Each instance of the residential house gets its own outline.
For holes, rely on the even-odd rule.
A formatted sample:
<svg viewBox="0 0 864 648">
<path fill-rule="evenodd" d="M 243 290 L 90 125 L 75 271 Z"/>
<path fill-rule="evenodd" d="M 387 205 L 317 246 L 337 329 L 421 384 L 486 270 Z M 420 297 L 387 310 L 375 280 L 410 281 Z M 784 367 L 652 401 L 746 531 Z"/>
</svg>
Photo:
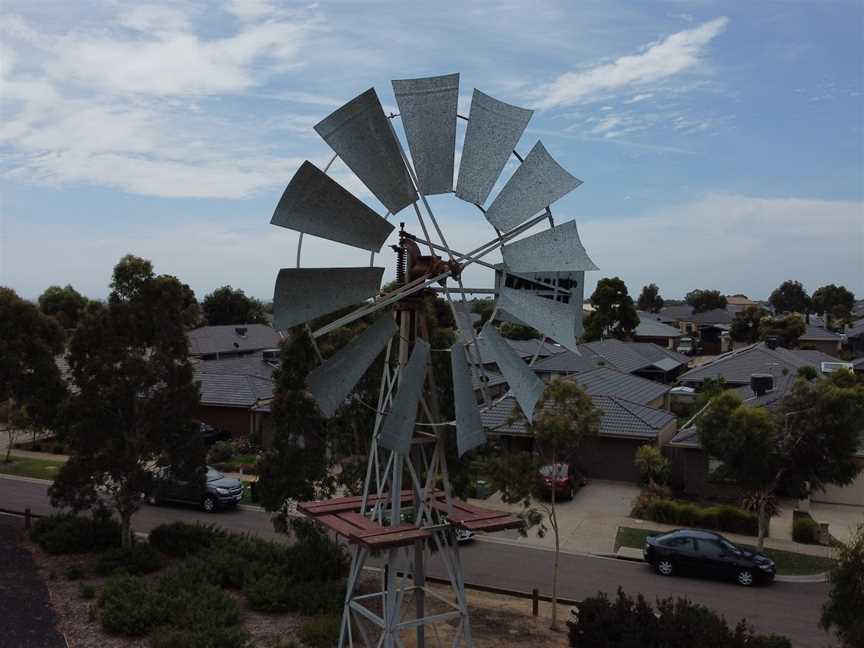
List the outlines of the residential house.
<svg viewBox="0 0 864 648">
<path fill-rule="evenodd" d="M 735 316 L 734 308 L 715 309 L 696 313 L 691 305 L 665 306 L 658 314 L 661 322 L 677 326 L 684 334 L 699 338 L 704 355 L 716 355 L 727 350 L 730 344 L 728 333 L 730 325 Z"/>
<path fill-rule="evenodd" d="M 847 348 L 853 357 L 864 356 L 864 317 L 855 321 L 849 326 L 847 326 L 844 332 Z"/>
<path fill-rule="evenodd" d="M 807 325 L 805 333 L 799 337 L 798 342 L 799 347 L 803 349 L 814 349 L 833 356 L 838 356 L 841 350 L 842 337 L 838 334 L 822 326 L 814 324 L 811 319 L 811 323 Z"/>
<path fill-rule="evenodd" d="M 633 340 L 639 342 L 653 343 L 665 348 L 675 349 L 680 338 L 684 335 L 680 329 L 660 321 L 657 314 L 643 311 L 637 311 L 639 318 L 639 324 L 633 334 Z"/>
<path fill-rule="evenodd" d="M 194 362 L 195 380 L 200 385 L 201 401 L 198 418 L 218 428 L 229 431 L 234 437 L 253 433 L 268 434 L 270 422 L 270 406 L 275 390 L 273 371 L 278 367 L 279 357 L 277 349 L 243 355 L 211 360 L 199 359 Z"/>
<path fill-rule="evenodd" d="M 207 326 L 200 327 L 187 333 L 190 349 L 190 356 L 206 359 L 217 359 L 247 355 L 267 349 L 277 349 L 282 339 L 281 333 L 268 325 L 260 324 L 243 324 L 241 325 Z"/>
</svg>

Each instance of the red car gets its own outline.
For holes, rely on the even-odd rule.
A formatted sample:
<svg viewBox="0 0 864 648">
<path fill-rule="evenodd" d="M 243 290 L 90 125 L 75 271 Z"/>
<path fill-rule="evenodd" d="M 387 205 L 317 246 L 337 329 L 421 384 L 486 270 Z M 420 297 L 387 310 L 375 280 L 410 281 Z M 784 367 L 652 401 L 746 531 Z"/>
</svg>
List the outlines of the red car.
<svg viewBox="0 0 864 648">
<path fill-rule="evenodd" d="M 554 489 L 556 499 L 561 498 L 572 499 L 576 491 L 587 482 L 571 464 L 559 463 L 554 465 L 550 464 L 544 466 L 539 470 L 546 486 L 552 491 Z"/>
</svg>

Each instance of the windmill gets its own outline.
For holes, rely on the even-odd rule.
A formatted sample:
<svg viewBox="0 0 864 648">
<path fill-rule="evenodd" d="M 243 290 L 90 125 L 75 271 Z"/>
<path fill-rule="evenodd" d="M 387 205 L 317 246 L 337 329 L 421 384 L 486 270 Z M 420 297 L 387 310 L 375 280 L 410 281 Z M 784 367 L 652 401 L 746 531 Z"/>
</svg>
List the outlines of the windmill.
<svg viewBox="0 0 864 648">
<path fill-rule="evenodd" d="M 360 94 L 314 126 L 335 154 L 323 171 L 307 160 L 300 166 L 277 204 L 271 223 L 300 232 L 295 267 L 279 270 L 274 293 L 274 327 L 281 329 L 304 325 L 313 340 L 364 317 L 386 312 L 343 348 L 309 373 L 307 389 L 325 416 L 333 416 L 374 361 L 386 354 L 362 495 L 301 503 L 297 509 L 349 541 L 352 557 L 338 646 L 403 646 L 404 633 L 416 631 L 416 646 L 426 646 L 427 628 L 438 639 L 436 624 L 448 622 L 456 626 L 455 645 L 473 646 L 456 531 L 490 531 L 520 527 L 521 521 L 513 515 L 474 507 L 452 496 L 445 452 L 446 435 L 455 429 L 459 457 L 486 442 L 480 408 L 494 405 L 484 390 L 479 405 L 471 381 L 484 385 L 480 349 L 498 365 L 523 413 L 530 421 L 544 385 L 497 332 L 491 317 L 478 336 L 457 309 L 454 296 L 466 305 L 461 273 L 471 263 L 495 269 L 506 279 L 497 290 L 497 307 L 573 351 L 581 331 L 581 301 L 569 303 L 573 290 L 543 276 L 563 270 L 578 275 L 594 268 L 581 244 L 574 221 L 555 226 L 550 205 L 580 185 L 538 142 L 524 158 L 514 150 L 533 113 L 474 90 L 468 117 L 458 114 L 459 74 L 391 82 L 400 115 L 386 115 L 374 88 Z M 467 252 L 452 248 L 426 197 L 433 194 L 451 194 L 477 208 L 492 227 L 490 242 Z M 300 267 L 303 236 L 307 234 L 371 252 L 369 266 L 312 268 Z M 461 332 L 451 349 L 431 349 L 419 299 L 433 289 L 443 292 Z M 380 291 L 384 270 L 374 259 L 395 228 L 387 219 L 410 207 L 421 231 L 399 231 L 396 287 L 388 292 Z M 430 353 L 449 353 L 452 372 L 455 420 L 441 420 L 431 383 Z M 338 156 L 389 212 L 382 217 L 326 174 Z M 444 597 L 426 586 L 426 568 L 431 546 L 446 571 L 453 598 Z M 361 571 L 373 553 L 385 555 L 379 590 L 367 594 L 358 589 Z M 487 208 L 483 207 L 512 154 L 520 164 Z M 457 119 L 467 121 L 457 182 L 453 188 Z M 310 321 L 358 303 L 356 309 L 313 331 Z M 545 296 L 508 287 L 506 277 L 518 278 L 545 292 Z M 391 122 L 400 117 L 411 158 L 405 153 Z M 504 264 L 496 266 L 482 259 L 500 249 Z"/>
</svg>

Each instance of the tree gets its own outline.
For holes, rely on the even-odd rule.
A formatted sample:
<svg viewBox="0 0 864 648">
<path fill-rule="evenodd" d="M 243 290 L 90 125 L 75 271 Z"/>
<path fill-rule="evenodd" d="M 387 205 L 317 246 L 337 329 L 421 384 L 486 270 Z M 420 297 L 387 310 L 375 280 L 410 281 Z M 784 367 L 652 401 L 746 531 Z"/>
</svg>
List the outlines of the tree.
<svg viewBox="0 0 864 648">
<path fill-rule="evenodd" d="M 774 317 L 766 316 L 761 319 L 759 325 L 759 339 L 764 340 L 772 335 L 781 338 L 783 346 L 787 348 L 791 348 L 797 345 L 798 338 L 806 332 L 806 324 L 803 317 L 798 314 L 793 313 L 780 317 Z"/>
<path fill-rule="evenodd" d="M 205 296 L 202 306 L 205 321 L 209 325 L 258 324 L 266 324 L 267 322 L 262 302 L 258 299 L 247 297 L 242 289 L 233 289 L 230 285 L 226 285 Z"/>
<path fill-rule="evenodd" d="M 693 307 L 695 313 L 699 313 L 717 309 L 725 309 L 727 305 L 727 298 L 717 290 L 703 290 L 697 289 L 687 293 L 685 296 L 686 303 Z"/>
<path fill-rule="evenodd" d="M 11 289 L 0 287 L 0 402 L 5 403 L 10 415 L 19 412 L 26 414 L 27 423 L 37 428 L 50 427 L 57 418 L 58 410 L 66 394 L 66 389 L 55 357 L 64 351 L 64 332 L 56 320 L 44 314 L 33 304 L 22 299 Z"/>
<path fill-rule="evenodd" d="M 151 262 L 127 254 L 115 267 L 108 304 L 90 302 L 69 344 L 68 363 L 75 388 L 64 413 L 69 423 L 65 438 L 72 452 L 49 491 L 54 506 L 70 506 L 73 510 L 98 509 L 106 504 L 120 515 L 123 546 L 131 543 L 131 518 L 141 505 L 141 494 L 147 491 L 150 479 L 149 464 L 168 466 L 178 477 L 203 479 L 204 455 L 203 441 L 192 423 L 200 401 L 189 358 L 183 316 L 185 296 L 182 284 L 173 277 L 154 275 Z"/>
<path fill-rule="evenodd" d="M 515 340 L 525 340 L 538 339 L 543 336 L 537 330 L 531 327 L 509 322 L 503 322 L 499 327 L 499 333 L 505 338 Z"/>
<path fill-rule="evenodd" d="M 63 329 L 70 330 L 76 327 L 88 300 L 70 285 L 63 287 L 53 285 L 46 289 L 38 298 L 39 308 L 44 314 L 55 318 Z"/>
<path fill-rule="evenodd" d="M 861 612 L 864 608 L 864 524 L 859 524 L 848 543 L 841 545 L 835 552 L 837 561 L 829 576 L 830 587 L 829 599 L 822 607 L 820 626 L 827 631 L 833 630 L 844 648 L 856 648 L 864 645 L 864 616 Z"/>
<path fill-rule="evenodd" d="M 470 302 L 472 312 L 480 315 L 480 320 L 479 325 L 483 325 L 490 317 L 495 308 L 495 301 L 491 299 L 475 299 Z"/>
<path fill-rule="evenodd" d="M 632 299 L 629 295 L 625 283 L 618 277 L 600 279 L 590 298 L 590 302 L 594 309 L 584 320 L 584 341 L 595 341 L 609 336 L 621 339 L 629 337 L 639 324 L 639 318 Z"/>
<path fill-rule="evenodd" d="M 522 503 L 523 509 L 522 516 L 528 527 L 538 525 L 538 535 L 543 536 L 547 530 L 543 520 L 547 519 L 553 532 L 555 545 L 552 590 L 552 628 L 557 629 L 557 594 L 560 541 L 555 492 L 546 482 L 544 476 L 552 480 L 561 479 L 562 464 L 571 462 L 585 438 L 598 433 L 602 414 L 582 388 L 572 381 L 556 379 L 548 385 L 536 407 L 533 422 L 526 423 L 526 429 L 534 438 L 536 453 L 523 452 L 499 454 L 484 458 L 479 463 L 479 472 L 488 479 L 493 489 L 499 491 L 505 503 Z"/>
<path fill-rule="evenodd" d="M 801 283 L 797 281 L 787 280 L 771 293 L 769 301 L 776 313 L 807 313 L 810 306 L 810 298 Z"/>
<path fill-rule="evenodd" d="M 660 449 L 653 445 L 645 444 L 638 447 L 635 457 L 634 464 L 638 471 L 642 482 L 647 484 L 652 487 L 667 484 L 671 473 L 671 463 L 662 453 Z"/>
<path fill-rule="evenodd" d="M 659 294 L 659 289 L 656 284 L 651 283 L 643 287 L 637 302 L 636 306 L 638 310 L 654 313 L 660 312 L 664 305 L 664 300 Z"/>
<path fill-rule="evenodd" d="M 864 385 L 849 371 L 840 371 L 813 382 L 799 379 L 774 410 L 744 406 L 735 392 L 727 391 L 714 398 L 697 421 L 700 442 L 707 453 L 723 462 L 720 472 L 738 482 L 745 494 L 745 501 L 759 516 L 758 546 L 762 549 L 770 517 L 774 509 L 776 494 L 780 489 L 799 500 L 829 484 L 846 485 L 854 480 L 859 470 L 853 459 L 858 447 L 860 421 L 864 419 Z"/>
<path fill-rule="evenodd" d="M 845 307 L 846 310 L 851 311 L 855 303 L 855 295 L 844 286 L 838 286 L 834 284 L 828 284 L 817 289 L 813 294 L 811 300 L 812 311 L 820 315 L 826 313 L 830 313 L 835 306 Z"/>
<path fill-rule="evenodd" d="M 757 306 L 747 306 L 736 315 L 730 326 L 730 335 L 733 340 L 739 342 L 744 342 L 750 344 L 755 343 L 759 337 L 759 327 L 762 320 L 768 314 L 765 310 Z"/>
</svg>

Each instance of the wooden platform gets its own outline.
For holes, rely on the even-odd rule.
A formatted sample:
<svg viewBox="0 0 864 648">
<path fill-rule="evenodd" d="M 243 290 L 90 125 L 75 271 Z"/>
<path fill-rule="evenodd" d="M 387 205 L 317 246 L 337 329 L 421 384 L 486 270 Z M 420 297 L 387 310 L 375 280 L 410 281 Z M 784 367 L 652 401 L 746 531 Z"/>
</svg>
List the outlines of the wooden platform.
<svg viewBox="0 0 864 648">
<path fill-rule="evenodd" d="M 410 524 L 402 524 L 395 526 L 383 526 L 360 514 L 361 496 L 352 496 L 325 500 L 298 503 L 297 509 L 331 530 L 347 538 L 350 542 L 363 544 L 372 549 L 400 546 L 431 537 L 430 530 Z M 524 522 L 510 513 L 479 508 L 458 500 L 452 501 L 452 513 L 449 513 L 444 493 L 436 492 L 430 503 L 431 507 L 446 517 L 448 523 L 467 530 L 492 532 L 507 529 L 521 528 Z M 413 491 L 407 490 L 401 492 L 400 499 L 403 504 L 413 503 Z M 374 505 L 391 496 L 370 495 L 367 499 L 367 505 Z"/>
</svg>

